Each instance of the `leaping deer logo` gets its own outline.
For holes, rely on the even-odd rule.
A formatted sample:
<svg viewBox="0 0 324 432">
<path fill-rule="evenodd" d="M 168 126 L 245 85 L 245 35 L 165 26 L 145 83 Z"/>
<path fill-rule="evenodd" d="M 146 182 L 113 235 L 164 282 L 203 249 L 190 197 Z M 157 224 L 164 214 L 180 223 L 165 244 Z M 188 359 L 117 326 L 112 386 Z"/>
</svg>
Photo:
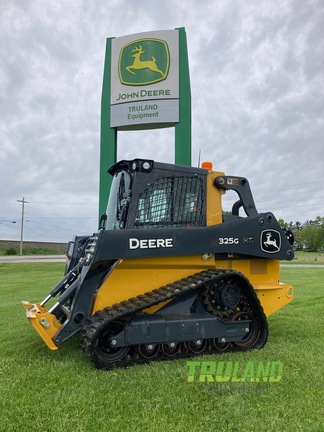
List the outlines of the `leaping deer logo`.
<svg viewBox="0 0 324 432">
<path fill-rule="evenodd" d="M 276 247 L 274 248 L 279 249 L 279 245 L 278 247 L 276 239 L 272 239 L 272 235 L 269 231 L 267 234 L 266 232 L 266 241 L 264 241 L 264 245 L 268 247 L 271 246 Z"/>
<path fill-rule="evenodd" d="M 152 56 L 151 55 L 152 60 L 150 60 L 142 61 L 140 57 L 146 52 L 143 50 L 141 45 L 140 45 L 132 50 L 132 56 L 134 59 L 133 64 L 126 67 L 127 71 L 132 74 L 136 76 L 136 72 L 133 71 L 136 70 L 148 69 L 154 72 L 161 74 L 162 77 L 165 78 L 165 74 L 159 69 L 156 63 L 156 59 Z"/>
<path fill-rule="evenodd" d="M 268 229 L 263 231 L 262 232 L 260 238 L 260 244 L 262 251 L 263 251 L 270 254 L 274 254 L 279 252 L 281 248 L 281 235 L 278 230 Z"/>
</svg>

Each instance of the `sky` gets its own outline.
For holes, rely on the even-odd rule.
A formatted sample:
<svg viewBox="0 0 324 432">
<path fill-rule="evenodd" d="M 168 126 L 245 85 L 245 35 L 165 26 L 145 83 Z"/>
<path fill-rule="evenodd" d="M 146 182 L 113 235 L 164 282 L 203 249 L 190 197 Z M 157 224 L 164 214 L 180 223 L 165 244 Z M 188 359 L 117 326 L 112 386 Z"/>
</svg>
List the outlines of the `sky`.
<svg viewBox="0 0 324 432">
<path fill-rule="evenodd" d="M 0 0 L 0 239 L 20 240 L 22 199 L 27 201 L 24 207 L 24 240 L 66 242 L 76 234 L 91 234 L 97 230 L 98 210 L 100 127 L 101 97 L 106 38 L 158 30 L 167 30 L 182 27 L 186 29 L 190 74 L 192 113 L 192 165 L 197 167 L 198 159 L 211 161 L 215 170 L 249 179 L 258 212 L 273 212 L 278 219 L 303 222 L 324 215 L 324 2 L 320 0 L 157 0 L 57 0 L 53 3 L 42 0 Z M 156 130 L 128 132 L 118 132 L 118 159 L 148 158 L 163 162 L 174 162 L 174 127 Z"/>
</svg>

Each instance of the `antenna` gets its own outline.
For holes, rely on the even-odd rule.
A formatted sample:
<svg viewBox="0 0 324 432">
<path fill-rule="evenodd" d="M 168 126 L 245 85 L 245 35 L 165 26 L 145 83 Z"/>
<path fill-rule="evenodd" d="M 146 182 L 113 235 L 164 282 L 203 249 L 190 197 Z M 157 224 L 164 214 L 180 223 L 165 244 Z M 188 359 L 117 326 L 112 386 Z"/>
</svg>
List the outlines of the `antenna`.
<svg viewBox="0 0 324 432">
<path fill-rule="evenodd" d="M 198 169 L 200 167 L 200 163 L 201 153 L 201 149 L 199 149 L 198 162 Z"/>
</svg>

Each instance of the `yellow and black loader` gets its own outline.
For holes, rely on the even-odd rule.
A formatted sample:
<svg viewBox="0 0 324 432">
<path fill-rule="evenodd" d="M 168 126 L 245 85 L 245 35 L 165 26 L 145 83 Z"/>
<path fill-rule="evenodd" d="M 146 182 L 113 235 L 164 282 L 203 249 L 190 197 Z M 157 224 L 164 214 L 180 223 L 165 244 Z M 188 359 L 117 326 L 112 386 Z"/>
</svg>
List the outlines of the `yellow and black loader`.
<svg viewBox="0 0 324 432">
<path fill-rule="evenodd" d="M 90 237 L 76 237 L 70 265 L 64 277 L 41 303 L 23 302 L 28 319 L 50 349 L 55 350 L 78 331 L 81 336 L 81 345 L 96 367 L 108 369 L 160 360 L 231 351 L 240 351 L 263 347 L 267 340 L 268 332 L 267 317 L 293 300 L 293 287 L 280 282 L 279 260 L 293 260 L 293 234 L 281 228 L 273 213 L 258 213 L 247 179 L 213 171 L 211 163 L 204 163 L 202 168 L 180 166 L 139 159 L 129 161 L 122 160 L 108 169 L 113 178 L 106 214 L 101 216 L 99 230 Z M 222 214 L 222 196 L 229 190 L 236 192 L 238 198 L 233 204 L 231 214 Z M 50 301 L 54 304 L 46 310 L 45 304 Z"/>
</svg>

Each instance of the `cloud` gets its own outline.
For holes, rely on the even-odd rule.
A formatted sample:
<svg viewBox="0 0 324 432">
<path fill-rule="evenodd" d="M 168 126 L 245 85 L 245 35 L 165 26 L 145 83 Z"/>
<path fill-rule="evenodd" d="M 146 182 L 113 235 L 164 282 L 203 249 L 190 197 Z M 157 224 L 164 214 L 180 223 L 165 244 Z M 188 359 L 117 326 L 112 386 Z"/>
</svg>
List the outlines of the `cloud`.
<svg viewBox="0 0 324 432">
<path fill-rule="evenodd" d="M 13 0 L 3 5 L 0 17 L 0 105 L 1 109 L 0 128 L 0 220 L 11 218 L 19 221 L 21 208 L 16 200 L 24 197 L 30 202 L 26 206 L 26 239 L 37 240 L 67 241 L 73 233 L 86 233 L 97 229 L 101 92 L 106 38 L 145 31 L 185 27 L 187 33 L 192 97 L 192 143 L 193 165 L 197 164 L 199 149 L 203 159 L 211 159 L 216 170 L 249 178 L 258 208 L 289 220 L 304 221 L 323 214 L 324 151 L 323 146 L 323 97 L 324 81 L 322 60 L 324 53 L 323 3 L 318 0 L 306 2 L 294 0 L 278 1 L 224 1 L 151 1 L 149 9 L 145 0 L 134 2 L 123 0 L 86 2 L 81 0 L 50 3 Z M 118 159 L 145 157 L 168 162 L 174 161 L 174 132 L 172 128 L 152 131 L 118 133 Z M 17 239 L 19 235 L 19 224 L 0 223 L 0 238 Z"/>
</svg>

